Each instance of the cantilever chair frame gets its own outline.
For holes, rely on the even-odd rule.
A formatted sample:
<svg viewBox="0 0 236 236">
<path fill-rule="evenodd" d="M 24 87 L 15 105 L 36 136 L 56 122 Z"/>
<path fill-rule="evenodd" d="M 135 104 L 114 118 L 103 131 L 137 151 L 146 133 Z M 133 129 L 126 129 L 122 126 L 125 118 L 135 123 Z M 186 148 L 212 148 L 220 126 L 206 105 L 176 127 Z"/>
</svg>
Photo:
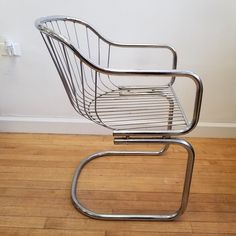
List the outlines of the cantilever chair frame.
<svg viewBox="0 0 236 236">
<path fill-rule="evenodd" d="M 162 144 L 164 145 L 163 149 L 155 152 L 139 151 L 109 151 L 96 153 L 84 159 L 77 168 L 72 182 L 71 195 L 73 203 L 78 210 L 87 216 L 98 219 L 123 220 L 162 220 L 166 221 L 175 219 L 183 213 L 187 206 L 195 155 L 194 150 L 190 143 L 180 138 L 174 138 L 171 136 L 177 136 L 187 134 L 195 128 L 198 122 L 200 113 L 203 89 L 202 81 L 197 75 L 189 71 L 177 70 L 177 54 L 173 47 L 166 45 L 144 44 L 123 44 L 109 41 L 97 32 L 92 26 L 85 22 L 73 17 L 61 16 L 52 16 L 48 17 L 44 17 L 36 20 L 35 25 L 39 30 L 49 51 L 61 78 L 62 76 L 62 72 L 59 67 L 53 51 L 53 46 L 51 39 L 55 40 L 62 44 L 63 48 L 65 47 L 69 48 L 80 61 L 96 72 L 95 76 L 100 73 L 110 76 L 127 76 L 132 77 L 136 76 L 157 77 L 167 77 L 171 79 L 168 85 L 171 88 L 177 77 L 181 77 L 191 79 L 195 84 L 196 88 L 192 119 L 185 128 L 178 130 L 172 130 L 170 121 L 169 126 L 167 130 L 140 130 L 118 129 L 113 129 L 114 141 L 115 144 L 136 144 L 149 143 Z M 77 189 L 78 179 L 82 170 L 87 163 L 97 158 L 111 156 L 127 156 L 132 155 L 157 156 L 163 154 L 168 148 L 170 144 L 179 145 L 185 149 L 186 149 L 188 155 L 185 178 L 183 189 L 181 204 L 178 210 L 170 214 L 142 215 L 144 214 L 105 214 L 97 213 L 86 208 L 79 200 L 77 196 Z M 96 63 L 89 58 L 83 55 L 65 35 L 56 33 L 45 24 L 56 20 L 67 21 L 84 25 L 88 29 L 89 29 L 98 36 L 97 37 L 105 42 L 109 45 L 109 51 L 111 46 L 125 48 L 162 48 L 170 50 L 173 55 L 172 70 L 136 70 L 116 69 L 108 67 L 104 67 Z M 104 124 L 93 120 L 94 122 L 109 128 Z"/>
</svg>

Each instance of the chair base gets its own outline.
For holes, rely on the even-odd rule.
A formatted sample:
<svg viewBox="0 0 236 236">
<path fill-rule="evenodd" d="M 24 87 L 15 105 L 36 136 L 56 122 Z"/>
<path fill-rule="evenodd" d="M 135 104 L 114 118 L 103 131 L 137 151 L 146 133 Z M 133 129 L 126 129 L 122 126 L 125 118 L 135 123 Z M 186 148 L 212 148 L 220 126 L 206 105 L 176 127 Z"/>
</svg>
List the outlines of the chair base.
<svg viewBox="0 0 236 236">
<path fill-rule="evenodd" d="M 130 151 L 108 151 L 96 153 L 87 157 L 81 161 L 80 165 L 77 168 L 74 175 L 71 188 L 71 195 L 72 201 L 76 209 L 86 216 L 96 219 L 109 220 L 133 220 L 156 221 L 169 221 L 174 220 L 178 217 L 183 214 L 186 209 L 188 200 L 191 182 L 192 174 L 194 163 L 195 156 L 194 151 L 190 143 L 182 139 L 168 138 L 170 139 L 147 139 L 135 139 L 125 140 L 125 142 L 134 143 L 149 143 L 164 144 L 165 146 L 163 149 L 157 152 L 152 152 Z M 163 154 L 168 148 L 168 146 L 173 144 L 181 146 L 186 149 L 188 156 L 186 170 L 181 202 L 180 206 L 178 210 L 170 214 L 123 214 L 103 214 L 92 211 L 82 205 L 77 196 L 76 190 L 77 192 L 78 179 L 82 170 L 86 164 L 95 159 L 98 158 L 110 156 L 129 156 L 133 155 L 152 156 L 157 156 Z M 117 141 L 122 143 L 122 139 Z"/>
</svg>

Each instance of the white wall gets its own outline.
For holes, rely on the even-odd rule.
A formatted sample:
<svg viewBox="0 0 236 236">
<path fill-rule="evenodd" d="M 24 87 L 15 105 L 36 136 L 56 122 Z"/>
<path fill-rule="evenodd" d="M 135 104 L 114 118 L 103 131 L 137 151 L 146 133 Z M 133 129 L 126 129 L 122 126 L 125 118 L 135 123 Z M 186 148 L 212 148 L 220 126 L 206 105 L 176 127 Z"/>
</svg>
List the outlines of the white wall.
<svg viewBox="0 0 236 236">
<path fill-rule="evenodd" d="M 149 0 L 145 1 L 129 0 L 121 0 L 117 1 L 105 0 L 94 1 L 88 0 L 52 0 L 48 1 L 44 0 L 39 1 L 25 0 L 18 1 L 14 0 L 0 0 L 0 34 L 21 44 L 23 55 L 17 58 L 0 57 L 0 131 L 7 131 L 84 133 L 107 132 L 78 117 L 71 107 L 40 36 L 34 26 L 34 20 L 41 16 L 58 14 L 76 16 L 92 24 L 103 34 L 112 40 L 131 43 L 164 43 L 172 45 L 176 48 L 179 58 L 178 68 L 192 70 L 201 76 L 204 82 L 204 96 L 200 123 L 196 135 L 218 137 L 222 136 L 229 137 L 236 137 L 236 107 L 235 103 L 236 87 L 236 0 L 230 0 Z"/>
</svg>

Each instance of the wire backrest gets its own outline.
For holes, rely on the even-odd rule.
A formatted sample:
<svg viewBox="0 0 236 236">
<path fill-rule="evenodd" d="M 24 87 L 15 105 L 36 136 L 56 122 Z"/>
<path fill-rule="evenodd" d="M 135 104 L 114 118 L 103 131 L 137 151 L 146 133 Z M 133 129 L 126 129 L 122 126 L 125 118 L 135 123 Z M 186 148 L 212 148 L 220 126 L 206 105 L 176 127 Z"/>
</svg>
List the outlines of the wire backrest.
<svg viewBox="0 0 236 236">
<path fill-rule="evenodd" d="M 48 17 L 39 19 L 36 23 L 36 27 L 40 30 L 42 36 L 51 56 L 64 86 L 70 101 L 75 110 L 80 114 L 87 118 L 103 125 L 96 112 L 96 105 L 95 108 L 95 112 L 99 121 L 95 121 L 89 112 L 89 107 L 93 101 L 96 104 L 96 98 L 100 95 L 111 91 L 117 87 L 111 80 L 109 76 L 98 72 L 84 63 L 78 55 L 88 58 L 97 65 L 108 68 L 110 61 L 110 43 L 100 35 L 90 26 L 84 22 L 77 19 L 57 16 L 55 17 Z"/>
</svg>

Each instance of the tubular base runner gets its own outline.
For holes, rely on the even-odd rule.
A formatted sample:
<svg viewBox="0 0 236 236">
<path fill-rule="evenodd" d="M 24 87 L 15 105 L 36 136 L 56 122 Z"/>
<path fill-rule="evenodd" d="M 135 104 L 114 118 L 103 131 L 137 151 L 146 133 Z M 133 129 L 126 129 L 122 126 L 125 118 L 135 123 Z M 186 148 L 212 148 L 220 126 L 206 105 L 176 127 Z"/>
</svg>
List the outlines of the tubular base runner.
<svg viewBox="0 0 236 236">
<path fill-rule="evenodd" d="M 89 24 L 74 17 L 62 16 L 49 16 L 36 20 L 35 25 L 40 32 L 60 77 L 71 104 L 77 113 L 97 124 L 112 130 L 115 144 L 163 144 L 164 148 L 157 152 L 141 151 L 111 151 L 99 152 L 85 158 L 77 168 L 72 182 L 71 195 L 74 206 L 82 213 L 92 218 L 98 219 L 121 220 L 156 220 L 167 221 L 174 220 L 186 211 L 194 162 L 194 151 L 191 145 L 185 140 L 173 137 L 191 132 L 196 126 L 199 120 L 203 90 L 202 81 L 197 75 L 189 71 L 177 70 L 177 54 L 172 46 L 151 44 L 124 44 L 112 42 L 101 35 Z M 166 152 L 170 145 L 178 145 L 186 150 L 188 156 L 181 203 L 179 209 L 170 214 L 143 215 L 137 214 L 102 214 L 91 211 L 82 205 L 77 196 L 77 185 L 80 174 L 85 165 L 95 159 L 110 156 L 128 156 L 132 155 L 151 156 L 159 156 Z M 134 51 L 139 52 L 140 49 L 153 52 L 169 51 L 172 59 L 172 70 L 162 70 L 130 69 L 118 69 L 117 61 L 129 61 L 127 55 L 133 55 Z M 188 109 L 188 117 L 186 115 L 175 90 L 176 80 L 180 81 L 184 92 L 187 87 L 184 83 L 188 80 L 194 85 L 195 90 L 192 100 L 192 111 Z M 129 53 L 123 55 L 125 50 Z"/>
<path fill-rule="evenodd" d="M 181 204 L 179 209 L 175 212 L 171 214 L 142 215 L 134 214 L 100 214 L 92 211 L 88 209 L 82 205 L 77 197 L 77 187 L 78 179 L 82 170 L 86 164 L 95 159 L 98 158 L 110 156 L 127 156 L 131 155 L 148 156 L 156 156 L 160 155 L 164 153 L 163 151 L 155 152 L 121 151 L 108 151 L 104 152 L 96 153 L 84 159 L 77 168 L 72 182 L 71 194 L 73 203 L 76 208 L 83 214 L 96 219 L 119 220 L 158 220 L 167 221 L 174 220 L 184 212 L 187 206 L 187 204 L 189 193 L 191 181 L 192 173 L 194 162 L 194 152 L 192 146 L 187 142 L 181 139 L 165 139 L 167 140 L 159 139 L 130 139 L 129 142 L 134 143 L 148 143 L 167 144 L 165 145 L 174 144 L 180 145 L 187 150 L 188 156 L 185 178 Z M 117 138 L 116 142 L 123 142 L 123 140 L 118 140 Z"/>
</svg>

